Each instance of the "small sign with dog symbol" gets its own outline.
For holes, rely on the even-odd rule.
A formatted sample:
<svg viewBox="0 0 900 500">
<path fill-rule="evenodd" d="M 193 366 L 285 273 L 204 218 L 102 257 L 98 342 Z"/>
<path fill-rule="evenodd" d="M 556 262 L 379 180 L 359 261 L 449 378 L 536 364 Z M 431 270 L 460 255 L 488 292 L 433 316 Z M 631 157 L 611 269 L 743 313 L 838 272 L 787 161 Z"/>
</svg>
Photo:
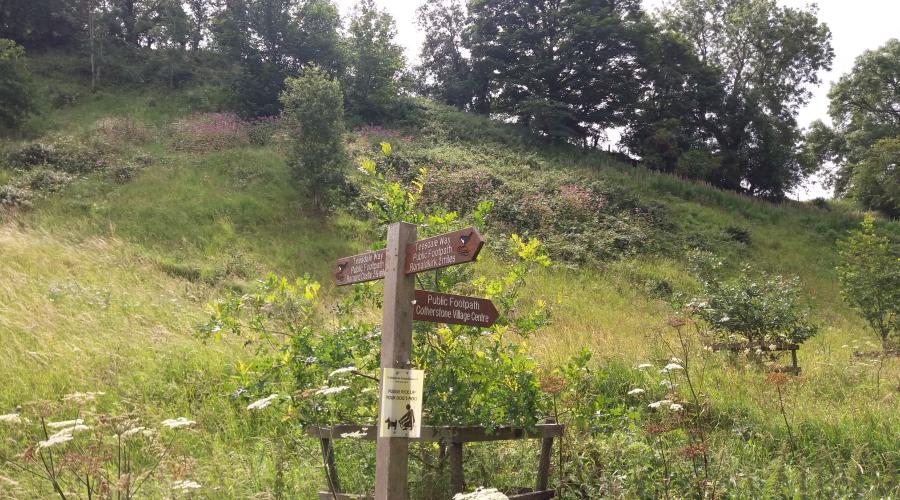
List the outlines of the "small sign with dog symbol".
<svg viewBox="0 0 900 500">
<path fill-rule="evenodd" d="M 382 368 L 382 386 L 379 425 L 379 437 L 402 437 L 415 438 L 420 437 L 424 374 L 424 370 L 414 370 Z"/>
</svg>

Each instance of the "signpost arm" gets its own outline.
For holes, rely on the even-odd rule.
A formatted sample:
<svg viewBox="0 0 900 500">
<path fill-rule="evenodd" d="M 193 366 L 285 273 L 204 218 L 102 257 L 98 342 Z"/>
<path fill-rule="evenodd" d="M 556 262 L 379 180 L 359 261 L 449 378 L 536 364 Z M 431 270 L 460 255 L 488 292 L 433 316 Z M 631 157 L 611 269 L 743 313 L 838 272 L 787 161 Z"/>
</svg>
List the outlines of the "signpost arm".
<svg viewBox="0 0 900 500">
<path fill-rule="evenodd" d="M 406 247 L 416 241 L 416 225 L 401 222 L 389 225 L 385 261 L 384 296 L 381 368 L 407 369 L 411 367 L 413 305 L 415 284 L 414 275 L 405 273 Z M 391 438 L 378 436 L 376 448 L 376 471 L 375 500 L 405 500 L 409 498 L 407 473 L 408 469 L 409 438 Z"/>
</svg>

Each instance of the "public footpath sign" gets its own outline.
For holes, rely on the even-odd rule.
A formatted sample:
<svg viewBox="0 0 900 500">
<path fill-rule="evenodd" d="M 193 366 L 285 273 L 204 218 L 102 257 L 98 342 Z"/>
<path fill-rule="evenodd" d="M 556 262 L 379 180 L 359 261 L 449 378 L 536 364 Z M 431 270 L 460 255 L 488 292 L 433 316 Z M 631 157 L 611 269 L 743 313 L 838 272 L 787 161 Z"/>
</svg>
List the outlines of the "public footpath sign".
<svg viewBox="0 0 900 500">
<path fill-rule="evenodd" d="M 418 438 L 421 434 L 421 422 L 424 376 L 424 370 L 407 370 L 388 368 L 382 368 L 379 428 L 379 437 L 397 437 Z"/>
<path fill-rule="evenodd" d="M 494 305 L 490 300 L 486 299 L 440 293 L 421 290 L 415 290 L 414 319 L 423 321 L 483 327 L 489 327 L 497 320 L 498 313 Z"/>
<path fill-rule="evenodd" d="M 409 499 L 408 474 L 409 439 L 420 437 L 424 376 L 424 371 L 413 369 L 411 362 L 413 320 L 486 327 L 494 323 L 498 314 L 490 300 L 421 290 L 415 291 L 415 274 L 474 261 L 485 242 L 476 228 L 468 228 L 416 241 L 417 226 L 407 223 L 395 223 L 388 227 L 387 248 L 339 259 L 333 272 L 335 283 L 339 286 L 384 279 L 384 287 L 381 365 L 382 371 L 376 461 L 375 500 L 405 500 Z"/>
</svg>

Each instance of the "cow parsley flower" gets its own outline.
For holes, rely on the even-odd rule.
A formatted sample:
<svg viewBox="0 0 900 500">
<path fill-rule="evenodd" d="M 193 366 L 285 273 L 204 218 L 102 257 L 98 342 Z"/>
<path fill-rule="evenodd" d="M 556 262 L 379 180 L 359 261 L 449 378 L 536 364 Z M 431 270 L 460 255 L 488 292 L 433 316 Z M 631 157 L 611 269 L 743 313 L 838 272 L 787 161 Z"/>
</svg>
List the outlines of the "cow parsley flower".
<svg viewBox="0 0 900 500">
<path fill-rule="evenodd" d="M 198 483 L 194 481 L 188 480 L 181 481 L 177 481 L 173 483 L 172 488 L 175 489 L 181 490 L 185 492 L 200 489 L 202 486 Z"/>
<path fill-rule="evenodd" d="M 676 362 L 671 362 L 664 367 L 664 372 L 666 372 L 674 370 L 682 370 L 683 368 L 681 365 Z"/>
<path fill-rule="evenodd" d="M 21 418 L 19 414 L 13 413 L 12 414 L 0 415 L 0 422 L 5 423 L 16 424 L 23 423 L 23 419 Z"/>
<path fill-rule="evenodd" d="M 672 400 L 661 400 L 648 404 L 648 408 L 656 409 L 660 408 L 662 406 L 668 406 L 672 404 Z"/>
<path fill-rule="evenodd" d="M 256 401 L 247 406 L 247 410 L 258 410 L 263 409 L 269 406 L 273 401 L 277 399 L 278 394 L 272 394 L 265 398 Z"/>
<path fill-rule="evenodd" d="M 356 371 L 356 367 L 352 366 L 348 366 L 346 367 L 340 368 L 333 371 L 328 375 L 328 378 L 334 377 L 334 376 L 342 374 L 351 372 Z"/>
<path fill-rule="evenodd" d="M 324 387 L 316 391 L 316 395 L 327 395 L 336 394 L 341 392 L 349 388 L 349 386 L 337 386 L 335 387 Z"/>
<path fill-rule="evenodd" d="M 669 408 L 672 411 L 679 411 L 683 409 L 683 406 L 680 404 L 674 403 L 670 405 Z"/>
<path fill-rule="evenodd" d="M 480 487 L 473 492 L 469 493 L 457 493 L 452 500 L 508 500 L 508 496 L 500 492 L 494 488 L 486 488 Z"/>
<path fill-rule="evenodd" d="M 637 395 L 642 394 L 646 391 L 644 389 L 640 388 L 635 388 L 627 392 L 628 395 Z"/>
<path fill-rule="evenodd" d="M 76 431 L 89 430 L 88 426 L 79 424 L 67 427 L 52 435 L 45 440 L 39 442 L 38 447 L 42 449 L 47 448 L 68 442 L 74 440 L 74 434 Z"/>
<path fill-rule="evenodd" d="M 62 400 L 64 401 L 75 402 L 81 404 L 88 402 L 93 401 L 99 396 L 105 395 L 105 392 L 101 392 L 87 392 L 86 393 L 78 392 L 73 393 L 63 396 Z"/>
<path fill-rule="evenodd" d="M 345 433 L 341 433 L 340 436 L 341 438 L 360 439 L 366 437 L 367 433 L 364 428 L 363 430 L 352 432 Z"/>
<path fill-rule="evenodd" d="M 67 427 L 71 427 L 84 424 L 84 419 L 75 419 L 71 420 L 56 422 L 49 422 L 45 425 L 51 429 L 58 429 Z"/>
<path fill-rule="evenodd" d="M 122 433 L 122 438 L 126 439 L 131 437 L 135 435 L 135 434 L 142 433 L 145 429 L 145 427 L 141 426 L 139 427 L 135 427 L 127 430 Z"/>
<path fill-rule="evenodd" d="M 193 425 L 197 422 L 188 419 L 184 417 L 179 417 L 175 419 L 168 419 L 164 420 L 161 424 L 166 427 L 173 429 L 184 427 L 188 427 Z"/>
<path fill-rule="evenodd" d="M 650 363 L 642 363 L 637 366 L 638 369 L 641 370 L 649 368 L 651 368 L 654 366 Z"/>
</svg>

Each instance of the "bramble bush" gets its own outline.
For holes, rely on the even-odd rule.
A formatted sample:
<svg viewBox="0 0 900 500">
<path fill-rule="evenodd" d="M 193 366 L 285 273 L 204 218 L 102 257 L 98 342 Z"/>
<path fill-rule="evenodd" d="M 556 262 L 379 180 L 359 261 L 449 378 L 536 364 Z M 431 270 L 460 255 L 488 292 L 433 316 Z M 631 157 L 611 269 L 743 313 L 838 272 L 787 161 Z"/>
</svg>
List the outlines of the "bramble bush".
<svg viewBox="0 0 900 500">
<path fill-rule="evenodd" d="M 248 126 L 234 113 L 197 113 L 174 122 L 171 126 L 172 142 L 176 150 L 195 153 L 203 153 L 223 150 L 250 144 Z"/>
</svg>

